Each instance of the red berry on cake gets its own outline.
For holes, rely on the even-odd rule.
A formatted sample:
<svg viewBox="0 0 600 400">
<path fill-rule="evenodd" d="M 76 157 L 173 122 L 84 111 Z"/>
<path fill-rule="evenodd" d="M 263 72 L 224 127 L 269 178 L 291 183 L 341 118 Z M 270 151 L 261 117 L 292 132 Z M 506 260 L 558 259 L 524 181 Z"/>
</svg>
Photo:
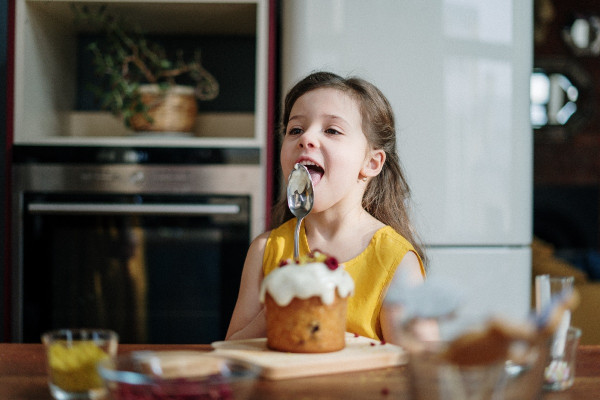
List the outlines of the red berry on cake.
<svg viewBox="0 0 600 400">
<path fill-rule="evenodd" d="M 338 268 L 339 266 L 339 264 L 336 258 L 334 257 L 328 257 L 324 262 L 327 267 L 331 270 L 334 270 Z"/>
</svg>

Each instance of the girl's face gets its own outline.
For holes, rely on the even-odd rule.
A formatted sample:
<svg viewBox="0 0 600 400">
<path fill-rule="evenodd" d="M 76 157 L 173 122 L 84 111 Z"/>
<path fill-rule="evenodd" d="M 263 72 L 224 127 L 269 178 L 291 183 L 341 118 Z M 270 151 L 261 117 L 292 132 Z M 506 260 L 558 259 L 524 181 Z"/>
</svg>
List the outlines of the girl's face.
<svg viewBox="0 0 600 400">
<path fill-rule="evenodd" d="M 368 142 L 362 130 L 362 119 L 357 101 L 347 94 L 339 90 L 330 88 L 321 88 L 306 93 L 299 98 L 292 107 L 281 149 L 281 163 L 284 177 L 288 177 L 295 163 L 304 164 L 310 172 L 315 192 L 314 212 L 322 211 L 347 198 L 362 199 L 365 183 L 359 179 L 364 175 L 364 168 L 369 164 L 370 154 Z"/>
</svg>

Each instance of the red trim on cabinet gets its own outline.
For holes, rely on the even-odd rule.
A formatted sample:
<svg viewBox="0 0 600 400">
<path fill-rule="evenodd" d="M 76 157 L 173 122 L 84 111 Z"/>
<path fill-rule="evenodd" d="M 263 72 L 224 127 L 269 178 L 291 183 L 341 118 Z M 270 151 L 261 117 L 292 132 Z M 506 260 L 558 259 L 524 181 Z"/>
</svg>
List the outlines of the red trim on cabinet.
<svg viewBox="0 0 600 400">
<path fill-rule="evenodd" d="M 3 301 L 4 307 L 4 341 L 7 342 L 11 340 L 11 326 L 12 304 L 11 300 L 12 264 L 11 248 L 12 238 L 12 227 L 11 215 L 12 203 L 11 199 L 12 189 L 12 153 L 14 133 L 14 51 L 15 29 L 15 0 L 9 0 L 7 10 L 8 21 L 7 30 L 7 60 L 6 71 L 7 75 L 6 84 L 6 121 L 5 166 L 4 164 L 6 178 L 4 191 L 5 197 L 5 217 L 4 233 L 5 237 L 4 250 L 4 297 Z"/>
</svg>

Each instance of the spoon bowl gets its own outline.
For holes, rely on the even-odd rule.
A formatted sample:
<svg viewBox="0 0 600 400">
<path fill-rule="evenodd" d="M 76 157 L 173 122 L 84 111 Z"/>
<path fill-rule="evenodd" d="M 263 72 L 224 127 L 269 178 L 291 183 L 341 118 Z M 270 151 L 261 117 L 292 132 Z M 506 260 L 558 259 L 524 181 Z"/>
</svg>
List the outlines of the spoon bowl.
<svg viewBox="0 0 600 400">
<path fill-rule="evenodd" d="M 294 235 L 294 258 L 299 260 L 299 233 L 302 220 L 309 214 L 312 209 L 314 201 L 314 194 L 312 181 L 309 172 L 303 164 L 296 163 L 288 178 L 287 193 L 287 200 L 288 206 L 291 212 L 297 219 Z"/>
</svg>

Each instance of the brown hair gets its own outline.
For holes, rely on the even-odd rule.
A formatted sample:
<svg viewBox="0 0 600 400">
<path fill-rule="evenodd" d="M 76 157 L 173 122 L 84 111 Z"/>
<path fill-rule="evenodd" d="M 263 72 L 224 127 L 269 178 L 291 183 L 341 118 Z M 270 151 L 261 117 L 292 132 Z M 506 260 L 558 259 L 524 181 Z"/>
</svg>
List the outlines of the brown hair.
<svg viewBox="0 0 600 400">
<path fill-rule="evenodd" d="M 363 208 L 373 216 L 385 224 L 390 226 L 412 243 L 425 263 L 425 255 L 424 250 L 412 225 L 408 213 L 408 208 L 410 197 L 410 189 L 403 172 L 399 159 L 396 147 L 396 136 L 394 116 L 392 109 L 387 99 L 379 89 L 372 84 L 358 77 L 343 78 L 335 74 L 327 72 L 315 72 L 298 82 L 288 93 L 285 98 L 280 130 L 281 135 L 285 135 L 287 125 L 292 107 L 299 97 L 310 91 L 322 88 L 333 88 L 348 94 L 358 101 L 362 117 L 362 128 L 369 144 L 375 149 L 383 149 L 387 157 L 380 173 L 375 177 L 371 179 L 363 196 L 362 203 Z M 293 217 L 287 206 L 287 201 L 284 191 L 273 210 L 273 227 L 278 226 L 287 220 Z"/>
</svg>

